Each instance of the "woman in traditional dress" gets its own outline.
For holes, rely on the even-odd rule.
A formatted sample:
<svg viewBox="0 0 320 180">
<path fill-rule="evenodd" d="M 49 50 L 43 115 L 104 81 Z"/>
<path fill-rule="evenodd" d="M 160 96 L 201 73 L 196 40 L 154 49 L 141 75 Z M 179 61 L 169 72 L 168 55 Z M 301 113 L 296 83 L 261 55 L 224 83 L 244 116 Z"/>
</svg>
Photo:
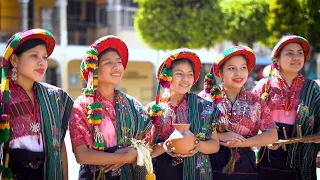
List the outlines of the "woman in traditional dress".
<svg viewBox="0 0 320 180">
<path fill-rule="evenodd" d="M 45 83 L 41 83 L 48 67 L 47 59 L 53 51 L 55 46 L 55 40 L 51 33 L 42 29 L 34 29 L 17 33 L 10 38 L 6 47 L 2 61 L 1 98 L 1 112 L 0 133 L 1 149 L 4 149 L 4 162 L 1 158 L 1 166 L 0 170 L 3 179 L 54 179 L 59 180 L 64 179 L 68 179 L 68 168 L 66 148 L 64 143 L 64 139 L 73 103 L 68 94 L 61 89 Z"/>
<path fill-rule="evenodd" d="M 154 166 L 157 179 L 162 180 L 176 179 L 179 180 L 189 180 L 212 179 L 210 162 L 208 154 L 217 153 L 219 146 L 217 136 L 215 129 L 214 120 L 216 114 L 216 110 L 212 105 L 212 103 L 203 99 L 195 94 L 189 92 L 191 88 L 197 81 L 200 74 L 201 62 L 198 56 L 190 50 L 186 49 L 177 49 L 171 53 L 165 61 L 163 61 L 157 72 L 159 83 L 156 99 L 156 101 L 147 105 L 147 109 L 150 111 L 153 125 L 149 138 L 149 142 L 154 143 L 152 155 L 154 159 Z M 195 145 L 191 141 L 192 148 L 185 154 L 177 154 L 173 152 L 174 148 L 180 147 L 172 147 L 170 142 L 169 136 L 174 130 L 173 124 L 190 124 L 190 130 L 196 138 Z M 163 96 L 159 104 L 159 96 L 160 86 L 165 88 Z"/>
<path fill-rule="evenodd" d="M 247 80 L 248 76 L 255 64 L 255 56 L 253 52 L 249 47 L 243 46 L 235 46 L 224 51 L 214 62 L 210 71 L 205 78 L 205 90 L 199 94 L 203 97 L 213 101 L 217 105 L 222 115 L 218 118 L 217 127 L 220 144 L 220 151 L 210 156 L 213 174 L 213 179 L 218 180 L 226 180 L 230 179 L 241 180 L 252 180 L 257 179 L 258 173 L 255 156 L 254 147 L 259 146 L 263 146 L 275 142 L 277 139 L 276 125 L 271 119 L 270 112 L 265 102 L 258 96 L 247 90 L 244 86 Z M 222 82 L 221 86 L 217 85 L 215 76 L 221 78 Z M 258 134 L 260 129 L 262 133 Z"/>
<path fill-rule="evenodd" d="M 145 179 L 145 169 L 149 172 L 148 177 L 152 175 L 152 164 L 149 149 L 146 148 L 142 140 L 151 127 L 151 121 L 143 106 L 138 101 L 119 90 L 115 89 L 115 85 L 119 84 L 123 76 L 123 74 L 128 62 L 128 49 L 125 43 L 117 37 L 113 36 L 105 36 L 94 42 L 87 51 L 81 65 L 81 72 L 84 79 L 87 83 L 87 87 L 82 95 L 78 97 L 75 101 L 69 125 L 71 141 L 76 160 L 80 165 L 79 179 L 133 179 Z M 133 169 L 132 164 L 137 161 L 138 166 Z"/>
<path fill-rule="evenodd" d="M 280 39 L 273 49 L 271 57 L 273 61 L 271 70 L 268 78 L 261 80 L 254 89 L 254 92 L 261 96 L 267 103 L 271 111 L 273 120 L 277 123 L 279 139 L 283 139 L 298 136 L 300 129 L 303 136 L 311 135 L 319 133 L 320 113 L 320 89 L 316 82 L 305 77 L 299 73 L 310 56 L 310 46 L 307 40 L 300 36 L 292 35 L 286 35 Z M 288 179 L 307 180 L 316 179 L 316 166 L 315 162 L 319 147 L 315 140 L 308 143 L 298 143 L 287 145 L 285 149 L 278 146 L 269 146 L 261 149 L 261 161 L 259 165 L 259 179 L 271 179 L 278 180 Z"/>
</svg>

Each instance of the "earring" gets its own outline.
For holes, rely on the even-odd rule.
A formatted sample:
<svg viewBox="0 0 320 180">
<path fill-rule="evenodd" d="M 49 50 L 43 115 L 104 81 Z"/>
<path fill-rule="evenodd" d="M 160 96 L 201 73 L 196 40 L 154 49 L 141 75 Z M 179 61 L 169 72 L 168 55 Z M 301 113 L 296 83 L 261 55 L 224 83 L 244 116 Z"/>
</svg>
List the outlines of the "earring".
<svg viewBox="0 0 320 180">
<path fill-rule="evenodd" d="M 278 70 L 282 69 L 281 68 L 278 64 L 277 69 Z"/>
<path fill-rule="evenodd" d="M 12 78 L 11 76 L 12 81 L 16 81 L 17 79 L 17 69 L 18 68 L 14 67 L 12 69 Z"/>
</svg>

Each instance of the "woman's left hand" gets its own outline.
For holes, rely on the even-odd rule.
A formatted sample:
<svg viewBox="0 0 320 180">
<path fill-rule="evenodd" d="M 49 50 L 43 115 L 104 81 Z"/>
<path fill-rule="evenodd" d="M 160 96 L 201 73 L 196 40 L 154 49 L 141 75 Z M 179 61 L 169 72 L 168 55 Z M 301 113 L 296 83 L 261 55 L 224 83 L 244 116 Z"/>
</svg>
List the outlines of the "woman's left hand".
<svg viewBox="0 0 320 180">
<path fill-rule="evenodd" d="M 230 141 L 224 142 L 220 141 L 220 144 L 226 147 L 234 148 L 239 147 L 245 147 L 244 143 L 246 143 L 238 140 L 232 140 Z"/>
<path fill-rule="evenodd" d="M 106 173 L 110 171 L 114 171 L 112 172 L 117 171 L 118 171 L 120 167 L 121 168 L 124 164 L 126 163 L 122 164 L 119 164 L 109 165 L 108 164 L 105 170 L 105 174 Z"/>
<path fill-rule="evenodd" d="M 199 151 L 198 146 L 199 148 L 198 144 L 199 146 L 200 140 L 198 139 L 195 140 L 194 148 L 193 149 L 189 151 L 189 154 L 185 154 L 181 156 L 184 157 L 189 157 L 193 156 Z"/>
</svg>

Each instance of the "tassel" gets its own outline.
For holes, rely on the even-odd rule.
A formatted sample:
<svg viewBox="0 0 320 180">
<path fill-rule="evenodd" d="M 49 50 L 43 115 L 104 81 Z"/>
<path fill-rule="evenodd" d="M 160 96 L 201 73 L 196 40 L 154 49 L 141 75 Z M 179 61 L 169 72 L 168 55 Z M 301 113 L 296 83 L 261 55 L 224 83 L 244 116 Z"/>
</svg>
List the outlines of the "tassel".
<svg viewBox="0 0 320 180">
<path fill-rule="evenodd" d="M 205 75 L 204 84 L 204 91 L 208 94 L 209 94 L 211 89 L 212 89 L 212 87 L 215 81 L 214 79 L 214 75 L 210 73 L 208 73 Z"/>
<path fill-rule="evenodd" d="M 215 85 L 211 90 L 210 95 L 211 93 L 211 97 L 213 101 L 216 105 L 221 103 L 222 99 L 221 88 L 217 85 Z"/>
<path fill-rule="evenodd" d="M 101 133 L 98 126 L 94 126 L 94 140 L 95 140 L 93 145 L 94 147 L 94 149 L 99 150 L 104 150 L 104 149 L 106 145 L 104 141 Z"/>
<path fill-rule="evenodd" d="M 172 71 L 169 67 L 168 69 L 165 64 L 164 64 L 162 68 L 161 72 L 159 76 L 159 81 L 160 85 L 164 88 L 169 88 L 170 86 L 170 84 L 172 80 Z"/>
<path fill-rule="evenodd" d="M 164 93 L 163 93 L 160 101 L 164 103 L 165 103 L 169 102 L 170 94 L 170 92 L 168 88 L 165 88 L 164 91 Z"/>
<path fill-rule="evenodd" d="M 159 106 L 161 105 L 155 104 L 154 103 L 150 109 L 150 114 L 153 126 L 154 125 L 156 125 L 160 123 L 161 119 L 162 112 L 162 108 Z"/>
<path fill-rule="evenodd" d="M 103 118 L 103 113 L 102 104 L 97 102 L 95 102 L 87 106 L 87 118 L 89 123 L 93 125 L 98 125 L 102 122 Z"/>
<path fill-rule="evenodd" d="M 238 152 L 235 148 L 230 148 L 230 153 L 231 151 L 230 155 L 229 160 L 226 166 L 222 169 L 222 173 L 228 174 L 232 174 L 234 171 L 235 165 L 239 158 L 240 158 L 240 154 Z"/>
</svg>

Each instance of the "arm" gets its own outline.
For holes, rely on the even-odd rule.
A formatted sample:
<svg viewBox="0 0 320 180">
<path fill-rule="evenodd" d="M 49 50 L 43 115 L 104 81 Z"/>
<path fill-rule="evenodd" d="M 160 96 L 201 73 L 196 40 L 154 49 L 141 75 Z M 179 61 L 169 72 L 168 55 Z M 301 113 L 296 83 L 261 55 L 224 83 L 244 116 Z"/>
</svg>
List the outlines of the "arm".
<svg viewBox="0 0 320 180">
<path fill-rule="evenodd" d="M 128 148 L 127 152 L 123 153 L 108 153 L 100 151 L 89 149 L 85 144 L 75 147 L 74 151 L 75 157 L 78 163 L 81 164 L 99 165 L 114 164 L 123 164 L 130 163 L 134 162 L 137 158 L 137 151 L 133 148 Z"/>
<path fill-rule="evenodd" d="M 268 130 L 262 132 L 262 133 L 250 138 L 248 138 L 245 142 L 244 141 L 240 147 L 244 147 L 261 146 L 265 146 L 273 143 L 277 141 L 278 140 L 277 129 L 275 128 Z"/>
<path fill-rule="evenodd" d="M 219 149 L 220 148 L 218 136 L 216 129 L 212 134 L 211 139 L 210 139 L 206 141 L 199 141 L 198 147 L 198 151 L 202 152 L 200 153 L 209 154 L 216 153 Z"/>
<path fill-rule="evenodd" d="M 64 180 L 68 180 L 68 160 L 66 148 L 65 143 L 64 141 L 61 149 L 62 164 L 63 172 L 63 174 Z"/>
<path fill-rule="evenodd" d="M 151 157 L 154 158 L 155 158 L 161 155 L 166 152 L 164 148 L 163 147 L 164 142 L 160 142 L 162 143 L 155 144 L 153 147 L 153 150 L 151 154 Z"/>
</svg>

